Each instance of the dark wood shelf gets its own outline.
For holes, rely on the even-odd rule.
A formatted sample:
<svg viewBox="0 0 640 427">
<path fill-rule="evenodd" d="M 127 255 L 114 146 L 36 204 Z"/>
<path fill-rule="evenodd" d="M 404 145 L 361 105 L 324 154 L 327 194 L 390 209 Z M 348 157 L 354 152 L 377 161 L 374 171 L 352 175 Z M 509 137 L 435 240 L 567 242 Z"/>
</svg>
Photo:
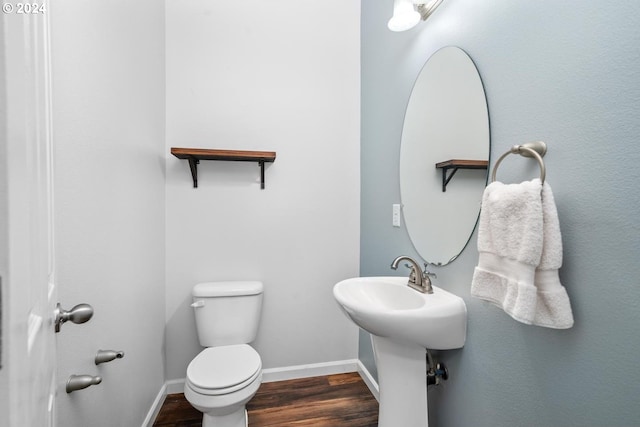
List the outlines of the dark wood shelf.
<svg viewBox="0 0 640 427">
<path fill-rule="evenodd" d="M 214 149 L 182 148 L 171 147 L 171 154 L 180 159 L 184 159 L 188 160 L 194 184 L 194 188 L 197 188 L 197 166 L 201 160 L 232 161 L 242 161 L 257 162 L 261 169 L 261 188 L 265 189 L 264 166 L 264 162 L 274 162 L 276 157 L 276 153 L 269 151 L 252 151 L 236 150 Z"/>
<path fill-rule="evenodd" d="M 488 169 L 488 160 L 470 160 L 456 159 L 452 159 L 438 163 L 436 163 L 435 167 L 442 170 L 442 191 L 446 193 L 446 188 L 448 184 L 451 179 L 459 169 Z M 451 171 L 447 177 L 447 171 L 451 170 Z"/>
</svg>

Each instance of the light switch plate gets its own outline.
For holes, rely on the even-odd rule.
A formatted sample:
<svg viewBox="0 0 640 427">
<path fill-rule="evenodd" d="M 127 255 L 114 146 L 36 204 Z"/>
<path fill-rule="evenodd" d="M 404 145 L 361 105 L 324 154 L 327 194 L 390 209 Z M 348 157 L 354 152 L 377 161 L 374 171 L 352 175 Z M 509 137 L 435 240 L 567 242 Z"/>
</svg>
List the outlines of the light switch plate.
<svg viewBox="0 0 640 427">
<path fill-rule="evenodd" d="M 400 227 L 401 225 L 401 205 L 399 204 L 393 204 L 392 207 L 393 214 L 392 215 L 392 223 L 394 227 Z"/>
</svg>

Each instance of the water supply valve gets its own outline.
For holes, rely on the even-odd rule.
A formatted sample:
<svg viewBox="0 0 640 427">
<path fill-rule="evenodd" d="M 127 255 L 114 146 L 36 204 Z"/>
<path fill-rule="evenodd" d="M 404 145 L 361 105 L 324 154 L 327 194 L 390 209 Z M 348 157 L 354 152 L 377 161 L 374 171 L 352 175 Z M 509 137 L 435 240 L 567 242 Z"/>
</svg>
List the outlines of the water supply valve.
<svg viewBox="0 0 640 427">
<path fill-rule="evenodd" d="M 427 349 L 426 353 L 427 371 L 427 386 L 432 385 L 440 385 L 442 380 L 447 380 L 449 376 L 447 366 L 442 362 L 436 362 L 433 357 L 430 350 Z"/>
<path fill-rule="evenodd" d="M 448 379 L 448 370 L 445 364 L 441 362 L 437 362 L 434 368 L 430 368 L 427 373 L 427 385 L 440 385 L 441 381 Z"/>
</svg>

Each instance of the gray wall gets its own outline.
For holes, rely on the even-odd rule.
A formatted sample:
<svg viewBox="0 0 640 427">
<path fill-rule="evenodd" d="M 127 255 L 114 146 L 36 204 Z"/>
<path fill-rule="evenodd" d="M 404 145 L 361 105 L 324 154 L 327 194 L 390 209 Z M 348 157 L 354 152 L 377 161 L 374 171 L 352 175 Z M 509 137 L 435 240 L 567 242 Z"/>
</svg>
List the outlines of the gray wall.
<svg viewBox="0 0 640 427">
<path fill-rule="evenodd" d="M 385 27 L 392 11 L 392 2 L 362 2 L 362 167 L 361 275 L 391 275 L 388 265 L 399 254 L 416 255 L 405 230 L 391 227 L 391 203 L 399 203 L 398 158 L 404 111 L 414 80 L 427 58 L 441 46 L 456 45 L 465 50 L 475 62 L 485 86 L 490 115 L 493 160 L 514 144 L 543 139 L 550 146 L 546 160 L 548 181 L 554 189 L 563 234 L 564 262 L 560 278 L 570 294 L 576 323 L 572 330 L 553 330 L 519 324 L 494 306 L 470 297 L 470 283 L 477 256 L 475 235 L 466 251 L 452 265 L 438 269 L 436 284 L 464 297 L 469 312 L 468 341 L 462 350 L 441 352 L 439 356 L 448 364 L 451 378 L 444 386 L 429 391 L 431 425 L 436 427 L 495 426 L 636 426 L 640 415 L 637 399 L 640 394 L 640 372 L 635 361 L 640 345 L 636 328 L 640 320 L 639 210 L 640 194 L 634 183 L 640 178 L 638 138 L 640 131 L 640 29 L 637 25 L 640 3 L 629 0 L 608 5 L 595 1 L 495 1 L 449 0 L 426 22 L 406 33 L 392 33 Z M 535 162 L 511 158 L 500 166 L 502 180 L 515 183 L 538 175 Z M 372 357 L 367 335 L 361 334 L 360 358 L 372 368 Z"/>
</svg>

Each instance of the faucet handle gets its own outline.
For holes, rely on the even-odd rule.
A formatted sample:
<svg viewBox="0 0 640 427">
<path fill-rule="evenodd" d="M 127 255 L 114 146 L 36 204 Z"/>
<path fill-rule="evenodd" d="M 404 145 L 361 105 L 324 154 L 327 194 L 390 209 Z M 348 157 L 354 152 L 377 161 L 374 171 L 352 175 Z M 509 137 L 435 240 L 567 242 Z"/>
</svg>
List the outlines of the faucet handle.
<svg viewBox="0 0 640 427">
<path fill-rule="evenodd" d="M 429 263 L 425 262 L 424 265 L 423 277 L 430 277 L 437 278 L 437 274 L 435 273 L 430 272 L 427 270 Z"/>
<path fill-rule="evenodd" d="M 416 279 L 417 276 L 421 274 L 421 272 L 420 271 L 416 271 L 416 268 L 413 266 L 407 263 L 404 266 L 410 269 L 409 279 L 411 283 L 412 282 L 415 283 Z"/>
<path fill-rule="evenodd" d="M 426 285 L 427 286 L 431 287 L 431 277 L 436 278 L 438 278 L 437 277 L 436 273 L 428 272 L 427 268 L 429 264 L 425 262 L 424 265 L 424 270 L 422 273 L 422 279 L 423 281 Z"/>
<path fill-rule="evenodd" d="M 415 267 L 412 265 L 408 263 L 403 264 L 406 265 L 404 266 L 413 270 L 415 270 Z"/>
</svg>

